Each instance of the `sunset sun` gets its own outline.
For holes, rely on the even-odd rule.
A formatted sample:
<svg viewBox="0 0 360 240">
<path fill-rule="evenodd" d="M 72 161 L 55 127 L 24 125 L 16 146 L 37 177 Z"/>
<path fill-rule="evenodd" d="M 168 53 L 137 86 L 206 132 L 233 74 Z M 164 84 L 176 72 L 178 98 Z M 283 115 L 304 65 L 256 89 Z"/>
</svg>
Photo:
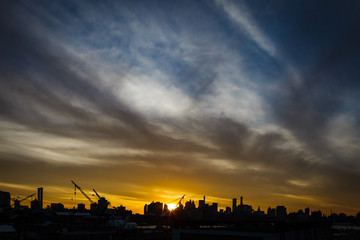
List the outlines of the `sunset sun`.
<svg viewBox="0 0 360 240">
<path fill-rule="evenodd" d="M 169 210 L 171 211 L 175 209 L 176 209 L 177 205 L 175 204 L 170 204 L 172 203 L 168 204 L 167 205 Z"/>
</svg>

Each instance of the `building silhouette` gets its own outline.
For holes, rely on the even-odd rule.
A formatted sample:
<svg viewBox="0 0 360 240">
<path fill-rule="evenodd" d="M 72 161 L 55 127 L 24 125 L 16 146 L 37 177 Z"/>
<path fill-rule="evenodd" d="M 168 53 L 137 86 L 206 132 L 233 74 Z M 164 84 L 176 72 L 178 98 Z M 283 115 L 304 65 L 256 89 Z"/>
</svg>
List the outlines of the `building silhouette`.
<svg viewBox="0 0 360 240">
<path fill-rule="evenodd" d="M 235 198 L 234 197 L 232 201 L 232 205 L 233 213 L 237 212 L 236 211 L 237 205 L 237 199 Z"/>
<path fill-rule="evenodd" d="M 38 198 L 38 207 L 41 209 L 43 209 L 43 188 L 41 187 L 39 188 L 38 189 L 38 194 L 37 192 Z"/>
<path fill-rule="evenodd" d="M 144 215 L 150 215 L 161 216 L 163 211 L 163 203 L 159 202 L 154 202 L 154 201 L 148 205 L 146 204 L 144 207 Z"/>
<path fill-rule="evenodd" d="M 267 215 L 270 216 L 275 217 L 276 215 L 276 209 L 274 208 L 268 207 L 267 211 Z"/>
<path fill-rule="evenodd" d="M 276 209 L 276 217 L 286 217 L 287 215 L 286 207 L 284 206 L 277 206 Z"/>
<path fill-rule="evenodd" d="M 10 208 L 10 193 L 8 192 L 0 191 L 0 208 L 1 208 L 5 209 Z"/>
<path fill-rule="evenodd" d="M 200 208 L 200 209 L 205 207 L 205 197 L 204 195 L 203 200 L 199 200 L 199 203 L 198 208 Z"/>
<path fill-rule="evenodd" d="M 86 210 L 85 205 L 84 203 L 78 203 L 77 208 L 78 211 L 85 211 Z"/>
<path fill-rule="evenodd" d="M 53 211 L 64 211 L 65 209 L 63 204 L 61 203 L 51 203 L 51 204 L 50 206 Z"/>
<path fill-rule="evenodd" d="M 240 206 L 239 204 L 236 208 L 236 211 L 234 211 L 240 214 L 250 214 L 254 211 L 253 210 L 251 205 L 247 205 L 243 203 L 243 198 L 241 195 L 240 200 Z"/>
<path fill-rule="evenodd" d="M 192 201 L 191 199 L 185 203 L 185 205 L 184 209 L 188 211 L 190 211 L 196 209 L 195 202 L 196 201 Z"/>
</svg>

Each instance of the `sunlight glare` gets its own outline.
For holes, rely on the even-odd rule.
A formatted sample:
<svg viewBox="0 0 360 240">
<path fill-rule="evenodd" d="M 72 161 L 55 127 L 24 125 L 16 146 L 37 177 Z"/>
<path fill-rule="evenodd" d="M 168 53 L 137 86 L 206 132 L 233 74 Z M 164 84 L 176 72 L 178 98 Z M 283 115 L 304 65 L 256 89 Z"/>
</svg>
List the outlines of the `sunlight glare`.
<svg viewBox="0 0 360 240">
<path fill-rule="evenodd" d="M 167 205 L 169 210 L 171 211 L 175 209 L 176 209 L 177 204 L 176 206 L 176 204 L 170 204 L 172 203 L 168 204 Z"/>
</svg>

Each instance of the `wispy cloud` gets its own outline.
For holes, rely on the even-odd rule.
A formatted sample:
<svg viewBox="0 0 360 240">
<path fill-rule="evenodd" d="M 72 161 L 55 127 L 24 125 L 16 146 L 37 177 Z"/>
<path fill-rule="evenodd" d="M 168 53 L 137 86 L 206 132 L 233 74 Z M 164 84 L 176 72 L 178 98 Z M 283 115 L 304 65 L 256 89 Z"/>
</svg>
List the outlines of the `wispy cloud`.
<svg viewBox="0 0 360 240">
<path fill-rule="evenodd" d="M 273 57 L 277 57 L 277 52 L 276 48 L 274 44 L 263 32 L 257 25 L 254 19 L 247 9 L 245 5 L 241 4 L 235 4 L 231 1 L 227 1 L 215 0 L 216 4 L 222 7 L 225 12 L 231 20 L 235 22 L 242 30 L 252 40 L 264 51 L 268 54 Z"/>
</svg>

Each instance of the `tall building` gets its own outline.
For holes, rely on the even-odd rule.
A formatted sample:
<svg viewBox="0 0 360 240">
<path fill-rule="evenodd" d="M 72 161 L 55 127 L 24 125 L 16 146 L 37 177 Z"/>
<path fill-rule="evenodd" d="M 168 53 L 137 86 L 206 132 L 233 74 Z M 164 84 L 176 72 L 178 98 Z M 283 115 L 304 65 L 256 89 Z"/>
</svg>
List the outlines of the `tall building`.
<svg viewBox="0 0 360 240">
<path fill-rule="evenodd" d="M 249 214 L 253 213 L 253 210 L 251 205 L 249 205 L 243 204 L 243 198 L 241 195 L 240 200 L 240 205 L 237 206 L 237 211 L 242 214 Z"/>
<path fill-rule="evenodd" d="M 43 188 L 41 187 L 39 188 L 38 189 L 38 205 L 41 210 L 43 207 Z"/>
<path fill-rule="evenodd" d="M 0 191 L 0 208 L 10 208 L 10 193 L 8 192 Z"/>
<path fill-rule="evenodd" d="M 237 199 L 235 198 L 234 197 L 232 202 L 234 203 L 232 205 L 233 213 L 237 212 L 236 211 L 237 203 Z"/>
<path fill-rule="evenodd" d="M 198 208 L 202 209 L 203 208 L 205 207 L 205 197 L 204 195 L 203 200 L 199 200 L 199 204 Z"/>
<path fill-rule="evenodd" d="M 199 203 L 198 208 L 201 209 L 205 207 L 205 200 L 199 200 Z"/>
<path fill-rule="evenodd" d="M 144 206 L 144 215 L 146 215 L 148 211 L 148 205 L 146 203 Z"/>
</svg>

